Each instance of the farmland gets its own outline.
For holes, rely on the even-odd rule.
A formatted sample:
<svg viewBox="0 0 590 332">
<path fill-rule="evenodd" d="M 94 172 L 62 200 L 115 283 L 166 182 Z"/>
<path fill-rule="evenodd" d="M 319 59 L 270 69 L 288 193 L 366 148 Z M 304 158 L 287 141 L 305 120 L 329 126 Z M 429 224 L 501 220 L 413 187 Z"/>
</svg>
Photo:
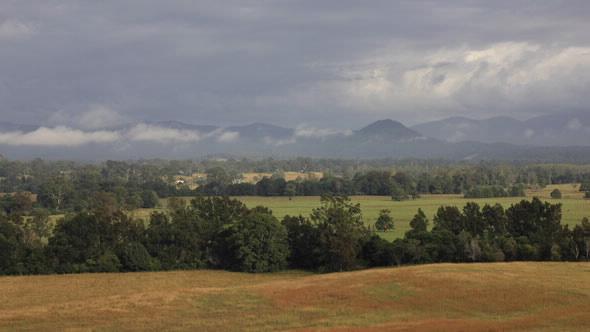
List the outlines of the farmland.
<svg viewBox="0 0 590 332">
<path fill-rule="evenodd" d="M 161 178 L 165 181 L 169 181 L 172 184 L 182 184 L 187 186 L 192 190 L 199 187 L 199 185 L 207 180 L 207 173 L 193 173 L 189 175 L 180 174 L 175 175 L 170 178 L 166 176 Z M 287 181 L 304 180 L 319 180 L 324 176 L 322 172 L 301 172 L 287 171 L 282 173 L 279 175 Z M 264 178 L 271 178 L 274 173 L 266 172 L 245 172 L 238 175 L 239 182 L 255 184 Z M 182 181 L 181 183 L 176 181 Z"/>
<path fill-rule="evenodd" d="M 229 330 L 350 329 L 395 330 L 514 330 L 581 331 L 590 329 L 590 317 L 587 312 L 590 302 L 590 266 L 586 263 L 524 263 L 469 264 L 444 264 L 378 269 L 320 275 L 293 271 L 269 274 L 250 274 L 208 270 L 117 274 L 90 274 L 47 276 L 0 277 L 0 289 L 3 299 L 0 303 L 0 330 L 53 330 L 76 329 L 111 330 Z"/>
<path fill-rule="evenodd" d="M 372 223 L 376 220 L 380 209 L 390 209 L 395 222 L 396 230 L 381 235 L 389 239 L 401 237 L 409 228 L 409 222 L 420 207 L 430 220 L 440 206 L 463 206 L 468 202 L 476 202 L 481 205 L 499 203 L 506 208 L 510 205 L 522 200 L 522 197 L 474 199 L 466 199 L 461 195 L 425 195 L 418 199 L 398 202 L 392 201 L 390 197 L 378 196 L 353 196 L 352 200 L 360 204 L 363 212 L 363 216 L 366 223 Z M 562 203 L 563 220 L 564 224 L 574 225 L 580 222 L 582 218 L 590 216 L 590 200 L 582 198 L 582 193 L 567 189 L 572 185 L 564 185 L 560 186 L 549 186 L 542 191 L 528 193 L 528 198 L 537 196 L 552 203 Z M 278 218 L 286 215 L 308 215 L 312 209 L 320 205 L 320 197 L 294 197 L 291 201 L 286 197 L 244 197 L 238 198 L 250 207 L 261 205 L 269 207 Z M 559 200 L 549 198 L 549 192 L 556 187 L 561 187 L 565 197 Z"/>
<path fill-rule="evenodd" d="M 395 230 L 385 233 L 381 233 L 382 237 L 390 240 L 401 237 L 409 228 L 409 222 L 420 207 L 430 220 L 440 206 L 463 206 L 468 202 L 476 202 L 481 205 L 499 203 L 506 208 L 511 205 L 523 199 L 522 197 L 471 199 L 466 199 L 461 195 L 423 195 L 420 199 L 397 202 L 386 196 L 353 196 L 351 200 L 361 205 L 365 222 L 370 225 L 375 221 L 381 209 L 390 209 L 395 222 Z M 590 217 L 590 199 L 583 199 L 583 193 L 579 192 L 577 184 L 567 184 L 563 185 L 550 185 L 542 189 L 527 191 L 527 200 L 535 196 L 552 203 L 561 203 L 563 216 L 562 220 L 564 224 L 573 225 L 578 224 L 583 217 Z M 236 197 L 250 207 L 261 205 L 270 208 L 276 217 L 281 218 L 285 215 L 308 215 L 312 210 L 320 205 L 320 198 L 316 196 L 294 197 L 291 200 L 287 197 L 269 197 L 249 196 L 247 197 Z M 161 209 L 140 209 L 130 212 L 134 217 L 148 219 L 150 213 L 156 210 L 165 211 L 166 200 L 161 200 Z M 562 199 L 550 199 L 550 192 L 558 187 L 563 195 Z M 186 201 L 191 199 L 187 196 Z"/>
</svg>

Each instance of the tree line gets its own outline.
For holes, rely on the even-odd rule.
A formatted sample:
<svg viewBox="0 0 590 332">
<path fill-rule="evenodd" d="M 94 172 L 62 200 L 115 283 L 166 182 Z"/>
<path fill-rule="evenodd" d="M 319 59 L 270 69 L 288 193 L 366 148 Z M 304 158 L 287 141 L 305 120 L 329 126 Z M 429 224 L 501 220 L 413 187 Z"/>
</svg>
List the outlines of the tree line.
<svg viewBox="0 0 590 332">
<path fill-rule="evenodd" d="M 423 194 L 462 194 L 469 198 L 488 197 L 522 196 L 524 188 L 532 186 L 541 187 L 548 184 L 582 182 L 582 189 L 590 199 L 590 167 L 583 165 L 552 165 L 484 163 L 451 163 L 443 161 L 366 161 L 297 159 L 282 161 L 271 160 L 177 161 L 138 161 L 134 162 L 112 161 L 96 164 L 87 164 L 71 162 L 35 160 L 28 162 L 0 160 L 0 191 L 3 208 L 8 210 L 23 202 L 13 198 L 18 193 L 30 193 L 36 196 L 34 208 L 46 208 L 50 213 L 79 212 L 85 211 L 100 203 L 105 194 L 113 196 L 117 205 L 124 210 L 155 207 L 160 198 L 201 195 L 221 195 L 238 196 L 249 195 L 272 196 L 371 195 L 386 195 L 398 200 L 415 198 Z M 325 175 L 320 179 L 301 179 L 286 181 L 280 174 L 286 170 L 311 171 L 321 171 Z M 197 171 L 207 175 L 196 189 L 183 185 L 175 185 L 175 179 L 181 174 L 190 175 Z M 273 176 L 264 178 L 256 183 L 244 183 L 240 171 L 271 171 Z"/>
<path fill-rule="evenodd" d="M 188 204 L 181 198 L 170 198 L 168 213 L 154 212 L 147 223 L 134 219 L 105 202 L 87 211 L 67 215 L 51 229 L 37 219 L 16 214 L 0 215 L 0 274 L 28 274 L 147 271 L 210 268 L 249 272 L 269 272 L 292 268 L 323 272 L 353 270 L 366 267 L 445 262 L 511 261 L 522 260 L 588 260 L 590 253 L 590 222 L 586 219 L 572 229 L 561 224 L 561 206 L 536 199 L 524 200 L 505 209 L 499 205 L 486 205 L 481 208 L 477 203 L 469 203 L 461 210 L 456 207 L 441 206 L 434 217 L 432 227 L 424 213 L 420 209 L 410 223 L 411 228 L 403 238 L 391 242 L 383 239 L 364 224 L 360 206 L 344 196 L 324 196 L 319 207 L 308 216 L 285 216 L 280 222 L 267 207 L 248 208 L 240 201 L 226 197 L 196 197 Z M 387 217 L 389 211 L 382 211 L 379 222 L 389 227 L 393 225 Z"/>
</svg>

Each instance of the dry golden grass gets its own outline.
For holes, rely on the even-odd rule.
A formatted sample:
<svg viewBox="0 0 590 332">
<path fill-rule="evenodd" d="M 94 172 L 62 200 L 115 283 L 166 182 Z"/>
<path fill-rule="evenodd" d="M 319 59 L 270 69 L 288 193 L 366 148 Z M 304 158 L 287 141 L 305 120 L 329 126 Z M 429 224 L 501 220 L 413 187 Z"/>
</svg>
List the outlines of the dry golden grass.
<svg viewBox="0 0 590 332">
<path fill-rule="evenodd" d="M 286 181 L 292 181 L 300 179 L 301 180 L 308 180 L 313 179 L 320 180 L 323 176 L 323 172 L 307 172 L 303 173 L 299 172 L 284 172 L 283 176 Z M 244 182 L 254 184 L 261 180 L 265 177 L 269 178 L 272 177 L 273 173 L 246 172 L 248 173 L 242 173 L 242 177 Z"/>
<path fill-rule="evenodd" d="M 242 173 L 243 180 L 244 182 L 254 184 L 261 180 L 265 177 L 269 177 L 268 178 L 272 177 L 272 173 L 263 173 L 253 172 L 249 172 L 247 173 Z"/>
<path fill-rule="evenodd" d="M 173 177 L 174 181 L 179 180 L 183 180 L 189 188 L 194 189 L 198 187 L 200 182 L 206 181 L 207 177 L 207 173 L 194 173 L 191 175 L 185 175 L 179 174 Z M 303 173 L 299 172 L 284 172 L 284 177 L 286 181 L 291 181 L 299 179 L 304 180 L 316 179 L 317 181 L 323 177 L 323 172 L 307 172 Z M 272 177 L 273 173 L 267 172 L 248 172 L 240 174 L 243 182 L 254 184 L 261 180 L 265 177 L 269 178 Z M 163 180 L 168 180 L 168 178 L 164 176 Z"/>
<path fill-rule="evenodd" d="M 301 180 L 311 180 L 313 179 L 318 180 L 322 178 L 323 178 L 323 172 L 307 172 L 303 173 L 299 172 L 284 172 L 284 177 L 286 181 L 292 181 L 300 179 Z"/>
<path fill-rule="evenodd" d="M 236 330 L 395 330 L 478 331 L 511 330 L 590 331 L 590 263 L 498 263 L 494 264 L 443 264 L 318 275 L 296 272 L 258 275 L 217 271 L 180 271 L 176 272 L 13 277 L 0 277 L 0 330 L 47 330 Z"/>
<path fill-rule="evenodd" d="M 561 191 L 563 199 L 584 199 L 584 192 L 579 192 L 580 184 L 578 183 L 574 183 L 570 184 L 548 185 L 541 189 L 534 189 L 528 190 L 527 195 L 531 197 L 535 196 L 544 199 L 551 199 L 550 193 L 555 189 L 559 189 Z"/>
</svg>

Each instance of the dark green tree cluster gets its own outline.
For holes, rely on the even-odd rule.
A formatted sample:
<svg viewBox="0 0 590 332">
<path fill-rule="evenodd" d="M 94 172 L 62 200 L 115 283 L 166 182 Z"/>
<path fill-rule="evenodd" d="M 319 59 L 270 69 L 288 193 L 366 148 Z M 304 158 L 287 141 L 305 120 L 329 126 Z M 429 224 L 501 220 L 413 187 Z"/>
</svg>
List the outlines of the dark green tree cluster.
<svg viewBox="0 0 590 332">
<path fill-rule="evenodd" d="M 503 187 L 498 185 L 488 185 L 476 186 L 466 191 L 464 195 L 465 198 L 482 198 L 505 197 L 522 197 L 526 196 L 525 191 L 524 185 L 520 184 L 516 184 L 507 190 Z"/>
<path fill-rule="evenodd" d="M 290 251 L 286 228 L 266 208 L 260 207 L 248 209 L 241 202 L 224 197 L 197 197 L 189 206 L 179 205 L 170 214 L 154 213 L 147 228 L 142 221 L 131 219 L 124 212 L 103 207 L 69 216 L 58 222 L 51 235 L 3 217 L 0 221 L 0 274 L 105 272 L 208 268 L 219 268 L 238 271 L 255 272 L 270 272 L 286 268 Z M 39 240 L 47 235 L 47 245 Z"/>
<path fill-rule="evenodd" d="M 590 224 L 586 219 L 572 230 L 567 226 L 561 225 L 561 205 L 542 202 L 536 198 L 530 201 L 524 200 L 506 209 L 499 205 L 485 205 L 482 209 L 477 203 L 468 203 L 462 211 L 455 207 L 440 207 L 433 219 L 433 227 L 429 231 L 429 221 L 420 209 L 410 224 L 411 228 L 403 238 L 388 244 L 376 239 L 380 244 L 372 245 L 380 248 L 380 254 L 367 258 L 377 257 L 377 260 L 369 260 L 372 265 L 414 264 L 442 262 L 482 262 L 528 260 L 589 260 L 588 250 L 590 243 Z M 384 264 L 384 257 L 388 257 L 386 264 Z"/>
<path fill-rule="evenodd" d="M 350 270 L 362 266 L 361 258 L 363 246 L 370 234 L 362 220 L 360 205 L 352 203 L 346 196 L 323 196 L 321 202 L 321 206 L 313 210 L 310 218 L 285 216 L 282 223 L 286 226 L 291 252 L 289 259 L 289 267 L 323 271 L 324 272 Z"/>
<path fill-rule="evenodd" d="M 360 207 L 344 197 L 323 197 L 321 207 L 314 210 L 310 218 L 286 216 L 281 224 L 273 215 L 271 211 L 264 207 L 247 208 L 242 202 L 225 197 L 196 197 L 188 206 L 182 202 L 172 202 L 172 211 L 168 214 L 156 212 L 152 215 L 148 226 L 109 206 L 114 203 L 113 197 L 105 195 L 103 205 L 94 207 L 91 211 L 74 214 L 60 220 L 50 236 L 45 230 L 27 226 L 4 217 L 0 221 L 0 274 L 105 272 L 213 268 L 250 272 L 270 272 L 292 267 L 326 271 L 349 270 L 361 266 L 359 261 L 363 243 L 369 234 L 362 221 Z"/>
<path fill-rule="evenodd" d="M 461 210 L 455 207 L 441 207 L 434 216 L 432 229 L 425 215 L 420 209 L 410 223 L 410 229 L 403 239 L 389 242 L 372 233 L 364 226 L 360 206 L 341 196 L 325 196 L 309 218 L 286 216 L 280 223 L 266 207 L 247 208 L 242 202 L 225 197 L 197 197 L 188 205 L 180 201 L 170 201 L 171 213 L 155 213 L 151 216 L 149 225 L 131 218 L 126 213 L 108 206 L 115 201 L 112 195 L 104 195 L 102 204 L 87 211 L 70 215 L 59 221 L 53 231 L 47 228 L 47 211 L 36 211 L 30 219 L 17 214 L 11 215 L 0 214 L 0 274 L 26 274 L 135 271 L 212 268 L 251 272 L 271 272 L 291 267 L 325 272 L 350 270 L 362 267 L 444 262 L 512 261 L 517 260 L 590 260 L 590 222 L 586 219 L 572 229 L 561 225 L 561 206 L 535 200 L 524 200 L 506 209 L 499 205 L 486 205 L 482 208 L 475 203 L 469 203 Z M 380 218 L 383 225 L 390 225 L 389 211 L 382 211 Z"/>
</svg>

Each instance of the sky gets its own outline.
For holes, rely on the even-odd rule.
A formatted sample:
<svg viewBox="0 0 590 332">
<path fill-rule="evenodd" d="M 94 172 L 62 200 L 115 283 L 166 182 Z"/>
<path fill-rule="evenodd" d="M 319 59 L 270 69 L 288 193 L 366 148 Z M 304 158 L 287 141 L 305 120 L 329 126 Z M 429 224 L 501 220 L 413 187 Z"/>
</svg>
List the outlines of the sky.
<svg viewBox="0 0 590 332">
<path fill-rule="evenodd" d="M 0 5 L 0 121 L 50 126 L 64 144 L 77 135 L 91 134 L 94 141 L 106 141 L 119 139 L 102 129 L 128 122 L 176 120 L 194 124 L 230 125 L 263 122 L 292 127 L 311 126 L 319 128 L 358 128 L 378 119 L 391 118 L 409 125 L 452 116 L 483 118 L 506 116 L 525 119 L 544 114 L 587 110 L 590 87 L 590 1 L 285 1 L 255 1 L 105 0 L 97 1 L 47 0 L 1 0 Z M 0 142 L 15 139 L 0 133 Z M 187 141 L 199 139 L 188 134 Z"/>
</svg>

